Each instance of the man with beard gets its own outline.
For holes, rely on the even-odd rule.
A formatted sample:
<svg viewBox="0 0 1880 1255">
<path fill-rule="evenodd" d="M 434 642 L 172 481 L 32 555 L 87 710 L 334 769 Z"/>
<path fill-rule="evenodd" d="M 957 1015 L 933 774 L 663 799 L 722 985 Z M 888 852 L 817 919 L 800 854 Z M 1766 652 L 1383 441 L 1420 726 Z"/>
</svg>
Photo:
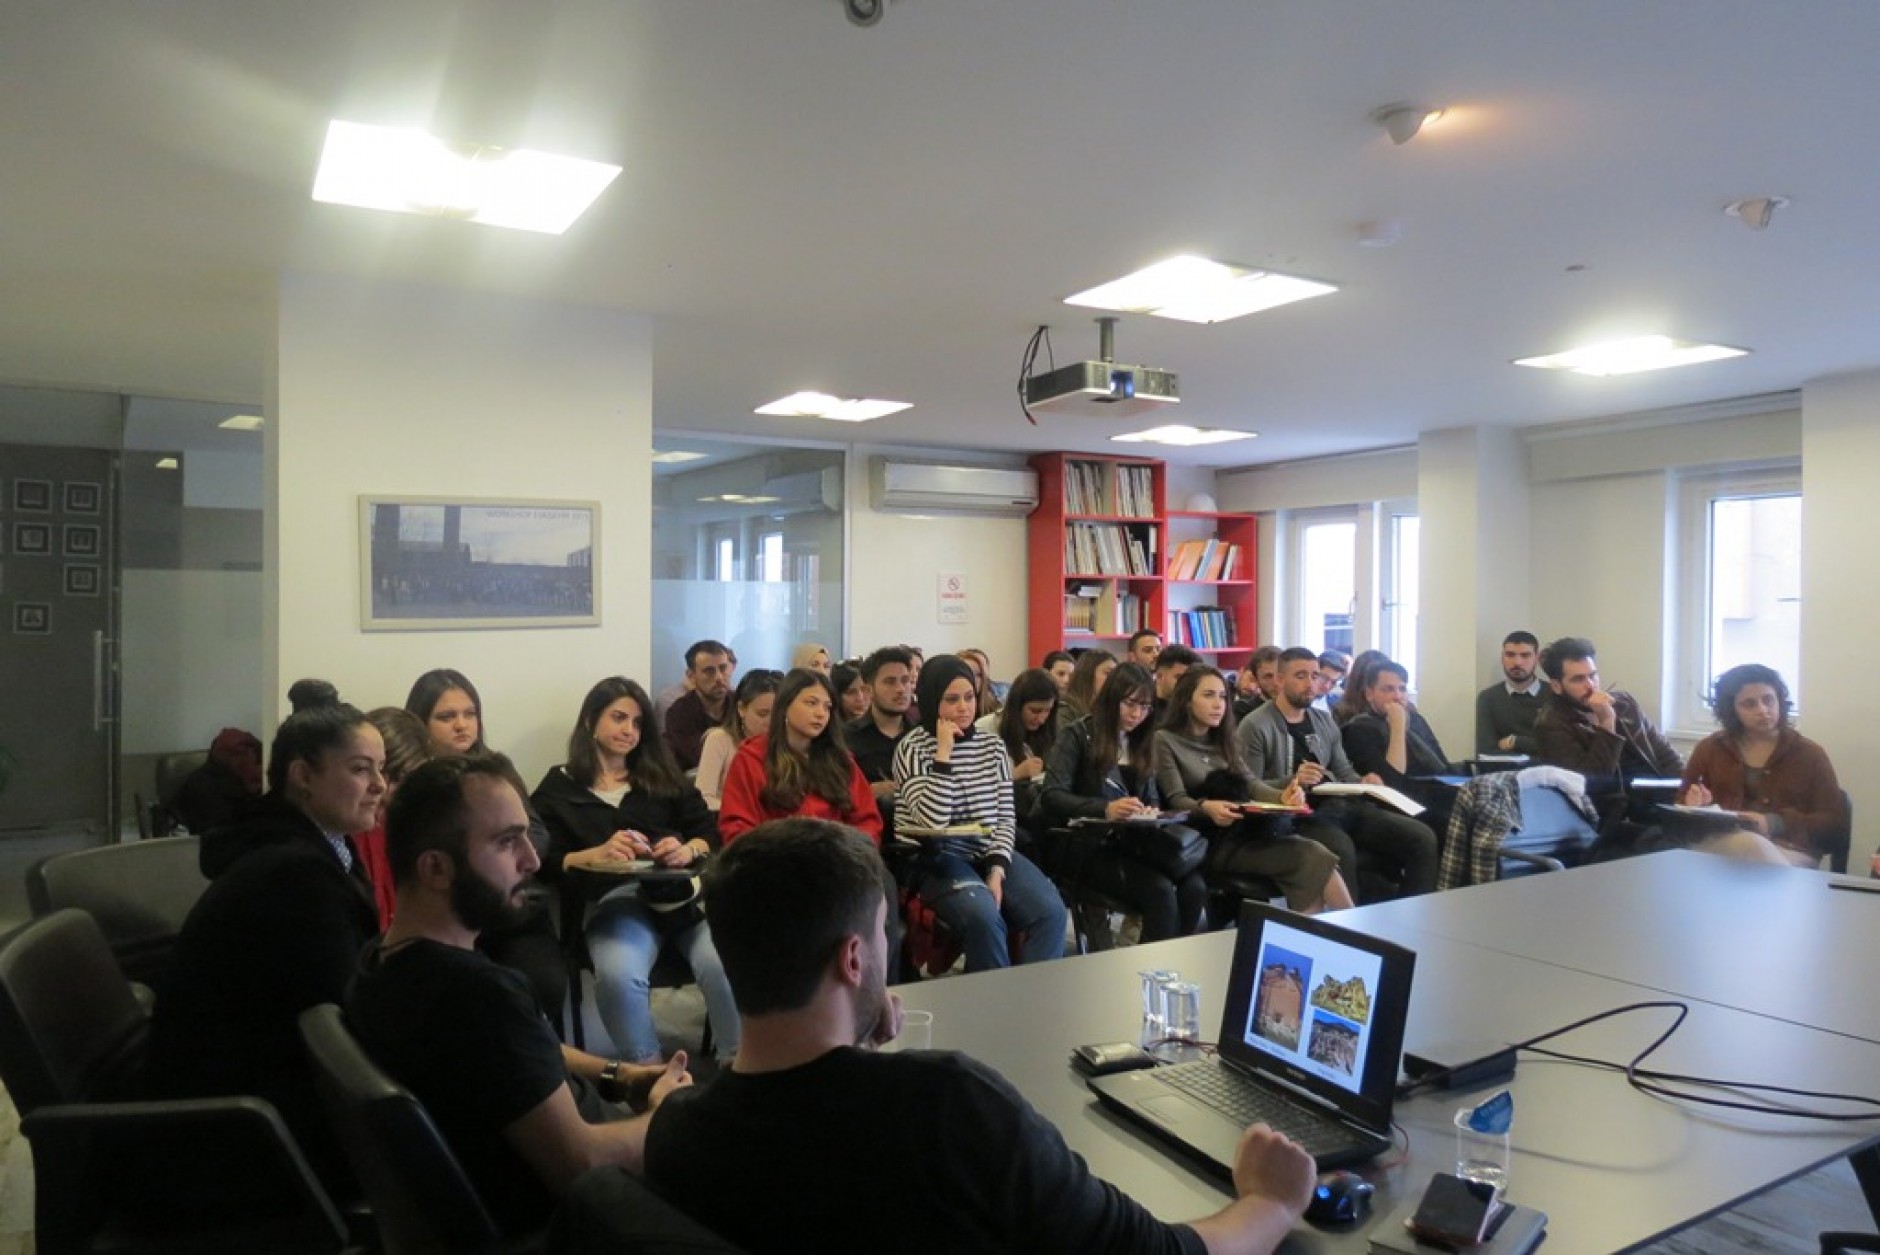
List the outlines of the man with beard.
<svg viewBox="0 0 1880 1255">
<path fill-rule="evenodd" d="M 1533 729 L 1542 704 L 1543 688 L 1538 672 L 1538 640 L 1531 632 L 1517 631 L 1509 633 L 1502 642 L 1500 660 L 1505 680 L 1486 687 L 1478 695 L 1476 705 L 1476 747 L 1478 754 L 1536 754 L 1538 748 Z"/>
<path fill-rule="evenodd" d="M 961 1054 L 946 1052 L 877 1053 L 875 1047 L 896 1037 L 903 1019 L 899 998 L 886 990 L 885 869 L 873 845 L 857 831 L 825 821 L 792 818 L 762 825 L 728 848 L 705 874 L 705 903 L 745 1026 L 735 1064 L 706 1085 L 675 1094 L 654 1116 L 646 1141 L 647 1180 L 663 1197 L 750 1251 L 872 1252 L 886 1248 L 1052 1251 L 1271 1251 L 1299 1216 L 1315 1182 L 1311 1158 L 1297 1145 L 1261 1125 L 1246 1132 L 1233 1168 L 1237 1201 L 1212 1216 L 1184 1225 L 1165 1225 L 1114 1187 L 1093 1176 L 1052 1127 L 997 1074 Z"/>
<path fill-rule="evenodd" d="M 367 951 L 348 1005 L 347 1023 L 374 1060 L 422 1101 L 504 1234 L 515 1237 L 540 1229 L 576 1178 L 591 1167 L 611 1163 L 639 1172 L 647 1122 L 610 1102 L 624 1098 L 655 1105 L 675 1087 L 689 1084 L 683 1053 L 659 1066 L 634 1067 L 562 1046 L 523 979 L 473 949 L 479 932 L 502 923 L 521 907 L 523 888 L 540 862 L 528 835 L 528 815 L 511 766 L 501 755 L 476 754 L 432 761 L 405 777 L 387 810 L 387 855 L 398 894 L 394 922 L 378 945 Z"/>
</svg>

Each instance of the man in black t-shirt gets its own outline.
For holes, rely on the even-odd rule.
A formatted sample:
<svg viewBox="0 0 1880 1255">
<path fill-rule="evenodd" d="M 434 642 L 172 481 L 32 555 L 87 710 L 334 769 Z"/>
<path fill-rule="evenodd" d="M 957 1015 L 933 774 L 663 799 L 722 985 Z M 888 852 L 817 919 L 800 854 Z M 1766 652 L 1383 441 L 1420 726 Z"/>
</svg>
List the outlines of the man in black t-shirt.
<svg viewBox="0 0 1880 1255">
<path fill-rule="evenodd" d="M 524 979 L 473 950 L 478 933 L 515 913 L 539 860 L 528 836 L 528 813 L 499 755 L 436 759 L 403 780 L 387 813 L 387 854 L 398 893 L 394 924 L 368 953 L 348 1005 L 347 1024 L 376 1062 L 422 1101 L 505 1235 L 521 1235 L 544 1226 L 557 1200 L 584 1170 L 609 1162 L 639 1171 L 646 1123 L 606 1100 L 627 1096 L 658 1103 L 671 1089 L 689 1083 L 682 1052 L 661 1069 L 611 1062 L 560 1045 Z"/>
<path fill-rule="evenodd" d="M 1233 1169 L 1237 1202 L 1190 1225 L 1165 1225 L 1113 1186 L 1093 1176 L 1056 1130 L 993 1071 L 961 1055 L 945 1052 L 875 1053 L 901 1026 L 900 999 L 886 990 L 889 951 L 884 934 L 886 871 L 871 842 L 852 829 L 823 821 L 791 818 L 762 825 L 734 843 L 706 874 L 706 907 L 745 1027 L 737 1061 L 708 1085 L 676 1093 L 654 1116 L 646 1140 L 647 1180 L 659 1193 L 733 1241 L 752 1251 L 874 1252 L 1001 1249 L 1034 1252 L 1270 1251 L 1300 1215 L 1314 1184 L 1312 1159 L 1294 1143 L 1260 1125 L 1247 1131 Z"/>
</svg>

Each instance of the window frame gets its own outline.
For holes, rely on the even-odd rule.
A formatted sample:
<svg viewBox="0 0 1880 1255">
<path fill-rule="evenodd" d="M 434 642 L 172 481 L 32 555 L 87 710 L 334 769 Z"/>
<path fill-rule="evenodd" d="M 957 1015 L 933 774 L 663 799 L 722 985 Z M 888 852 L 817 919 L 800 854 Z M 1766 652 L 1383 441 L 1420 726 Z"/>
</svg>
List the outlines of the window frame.
<svg viewBox="0 0 1880 1255">
<path fill-rule="evenodd" d="M 1712 584 L 1710 519 L 1713 504 L 1720 500 L 1787 496 L 1802 497 L 1802 474 L 1799 459 L 1780 462 L 1678 473 L 1675 511 L 1676 599 L 1668 620 L 1673 657 L 1666 673 L 1668 723 L 1676 735 L 1698 739 L 1715 730 L 1715 720 L 1706 698 L 1714 674 L 1708 651 Z M 1785 676 L 1791 687 L 1799 692 L 1800 676 Z"/>
</svg>

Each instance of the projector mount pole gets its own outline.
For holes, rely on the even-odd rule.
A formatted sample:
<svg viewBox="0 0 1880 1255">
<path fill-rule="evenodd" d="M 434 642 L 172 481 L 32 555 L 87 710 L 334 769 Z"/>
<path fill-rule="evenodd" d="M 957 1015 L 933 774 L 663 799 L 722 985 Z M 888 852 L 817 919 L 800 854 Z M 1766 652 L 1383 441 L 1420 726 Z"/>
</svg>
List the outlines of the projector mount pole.
<svg viewBox="0 0 1880 1255">
<path fill-rule="evenodd" d="M 1115 329 L 1118 319 L 1114 316 L 1107 316 L 1094 319 L 1100 328 L 1099 360 L 1111 364 L 1116 360 L 1114 347 Z"/>
</svg>

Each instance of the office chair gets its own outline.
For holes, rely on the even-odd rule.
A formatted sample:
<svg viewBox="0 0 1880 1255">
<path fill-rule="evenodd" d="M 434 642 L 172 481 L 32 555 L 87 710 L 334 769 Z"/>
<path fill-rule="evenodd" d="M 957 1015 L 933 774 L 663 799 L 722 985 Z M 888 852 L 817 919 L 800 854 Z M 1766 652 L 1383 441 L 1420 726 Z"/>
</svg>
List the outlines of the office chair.
<svg viewBox="0 0 1880 1255">
<path fill-rule="evenodd" d="M 102 846 L 51 856 L 28 870 L 27 897 L 35 917 L 66 908 L 84 910 L 98 924 L 126 980 L 155 986 L 168 969 L 183 923 L 208 884 L 198 868 L 199 837 L 181 836 Z"/>
<path fill-rule="evenodd" d="M 143 839 L 162 838 L 174 832 L 177 822 L 172 806 L 184 781 L 208 760 L 208 751 L 204 749 L 170 753 L 159 756 L 155 764 L 155 802 L 146 805 L 140 792 L 133 794 L 140 834 Z"/>
<path fill-rule="evenodd" d="M 131 1250 L 156 1253 L 339 1252 L 347 1248 L 347 1229 L 271 1104 L 248 1097 L 162 1101 L 126 1101 L 140 1089 L 148 1022 L 97 926 L 82 910 L 61 910 L 32 921 L 0 942 L 0 1078 L 22 1115 L 21 1127 L 32 1146 L 35 1175 L 36 1250 L 45 1255 Z M 215 1162 L 240 1162 L 265 1183 L 268 1206 L 243 1212 L 212 1177 Z"/>
<path fill-rule="evenodd" d="M 489 1255 L 541 1249 L 541 1234 L 506 1241 L 427 1112 L 411 1093 L 392 1080 L 368 1057 L 344 1023 L 340 1009 L 331 1003 L 307 1009 L 298 1019 L 312 1064 L 315 1084 L 338 1138 L 359 1178 L 371 1208 L 382 1255 Z"/>
</svg>

